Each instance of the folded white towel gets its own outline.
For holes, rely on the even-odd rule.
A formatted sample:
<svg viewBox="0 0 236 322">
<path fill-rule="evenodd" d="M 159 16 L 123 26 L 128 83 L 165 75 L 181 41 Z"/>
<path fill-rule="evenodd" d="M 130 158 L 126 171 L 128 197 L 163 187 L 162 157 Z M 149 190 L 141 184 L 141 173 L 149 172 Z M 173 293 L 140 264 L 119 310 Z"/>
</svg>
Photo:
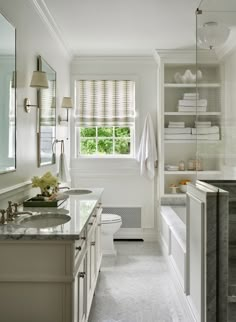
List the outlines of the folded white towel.
<svg viewBox="0 0 236 322">
<path fill-rule="evenodd" d="M 217 126 L 214 126 L 210 127 L 202 127 L 192 128 L 192 134 L 210 134 L 219 133 L 219 127 Z"/>
<path fill-rule="evenodd" d="M 170 127 L 164 129 L 164 131 L 165 134 L 191 134 L 191 128 L 174 127 L 168 128 Z"/>
<path fill-rule="evenodd" d="M 174 128 L 172 127 L 177 128 L 177 127 L 180 128 L 184 128 L 185 126 L 185 122 L 179 122 L 169 121 L 168 129 L 169 128 Z"/>
<path fill-rule="evenodd" d="M 155 174 L 155 163 L 157 160 L 157 153 L 155 135 L 152 122 L 151 115 L 147 114 L 144 124 L 144 126 L 140 143 L 137 159 L 140 163 L 140 173 L 141 175 L 145 175 L 151 180 L 154 178 Z"/>
<path fill-rule="evenodd" d="M 199 97 L 199 93 L 184 93 L 183 98 L 186 99 L 198 99 Z"/>
<path fill-rule="evenodd" d="M 219 133 L 216 133 L 212 134 L 203 134 L 199 135 L 193 134 L 165 134 L 164 136 L 165 140 L 219 140 L 220 138 Z"/>
<path fill-rule="evenodd" d="M 196 107 L 190 106 L 178 106 L 178 112 L 206 112 L 206 105 L 205 107 L 203 106 L 194 106 Z"/>
<path fill-rule="evenodd" d="M 220 138 L 219 133 L 215 133 L 213 134 L 204 134 L 196 135 L 197 140 L 219 140 Z M 193 136 L 195 136 L 194 134 Z"/>
<path fill-rule="evenodd" d="M 164 136 L 165 140 L 190 140 L 194 139 L 193 135 L 191 134 L 165 134 Z"/>
<path fill-rule="evenodd" d="M 195 127 L 211 127 L 211 121 L 195 121 Z"/>
<path fill-rule="evenodd" d="M 196 100 L 190 99 L 191 100 L 187 99 L 183 99 L 185 100 L 179 100 L 178 102 L 179 106 L 205 106 L 203 107 L 207 106 L 207 100 L 205 99 L 200 99 Z"/>
</svg>

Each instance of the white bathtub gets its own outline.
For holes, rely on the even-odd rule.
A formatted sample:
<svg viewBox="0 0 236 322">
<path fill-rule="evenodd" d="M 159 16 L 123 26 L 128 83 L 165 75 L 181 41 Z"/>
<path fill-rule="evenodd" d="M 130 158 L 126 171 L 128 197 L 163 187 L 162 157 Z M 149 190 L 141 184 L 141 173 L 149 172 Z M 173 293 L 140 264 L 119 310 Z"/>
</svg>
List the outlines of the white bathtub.
<svg viewBox="0 0 236 322">
<path fill-rule="evenodd" d="M 173 205 L 168 206 L 164 205 L 166 206 L 161 206 L 160 227 L 160 234 L 162 242 L 164 248 L 167 252 L 169 258 L 177 274 L 179 281 L 183 288 L 184 292 L 186 292 L 186 223 L 186 207 Z"/>
<path fill-rule="evenodd" d="M 186 223 L 186 207 L 184 206 L 170 206 L 173 210 L 183 222 L 185 225 Z"/>
</svg>

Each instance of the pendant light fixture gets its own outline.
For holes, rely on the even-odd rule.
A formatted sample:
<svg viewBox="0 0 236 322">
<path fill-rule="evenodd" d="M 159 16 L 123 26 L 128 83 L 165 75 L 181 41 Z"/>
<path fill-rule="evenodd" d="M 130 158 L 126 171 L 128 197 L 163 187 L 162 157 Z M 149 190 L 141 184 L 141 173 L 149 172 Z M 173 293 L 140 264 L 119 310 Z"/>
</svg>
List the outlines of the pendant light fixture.
<svg viewBox="0 0 236 322">
<path fill-rule="evenodd" d="M 198 28 L 197 33 L 197 43 L 200 48 L 207 49 L 213 49 L 219 47 L 225 43 L 230 33 L 230 29 L 227 26 L 220 23 L 211 21 L 212 22 L 208 22 L 204 23 L 202 27 Z"/>
</svg>

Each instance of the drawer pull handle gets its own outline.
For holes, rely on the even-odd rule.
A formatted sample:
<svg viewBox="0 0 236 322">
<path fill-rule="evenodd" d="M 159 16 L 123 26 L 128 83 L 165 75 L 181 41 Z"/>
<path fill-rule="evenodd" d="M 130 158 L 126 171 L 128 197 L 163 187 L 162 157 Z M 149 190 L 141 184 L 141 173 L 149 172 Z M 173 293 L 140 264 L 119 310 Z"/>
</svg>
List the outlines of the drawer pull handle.
<svg viewBox="0 0 236 322">
<path fill-rule="evenodd" d="M 95 214 L 92 216 L 95 218 L 98 216 Z"/>
<path fill-rule="evenodd" d="M 96 246 L 94 245 L 96 244 L 94 240 L 93 243 L 92 241 L 90 245 L 92 246 Z"/>
<path fill-rule="evenodd" d="M 89 225 L 93 225 L 93 223 L 89 223 Z"/>
<path fill-rule="evenodd" d="M 86 237 L 81 237 L 82 240 L 86 240 Z"/>
<path fill-rule="evenodd" d="M 84 278 L 86 274 L 85 272 L 80 272 L 79 274 L 79 278 Z"/>
<path fill-rule="evenodd" d="M 81 249 L 81 246 L 79 246 L 74 249 L 81 251 L 82 247 Z"/>
</svg>

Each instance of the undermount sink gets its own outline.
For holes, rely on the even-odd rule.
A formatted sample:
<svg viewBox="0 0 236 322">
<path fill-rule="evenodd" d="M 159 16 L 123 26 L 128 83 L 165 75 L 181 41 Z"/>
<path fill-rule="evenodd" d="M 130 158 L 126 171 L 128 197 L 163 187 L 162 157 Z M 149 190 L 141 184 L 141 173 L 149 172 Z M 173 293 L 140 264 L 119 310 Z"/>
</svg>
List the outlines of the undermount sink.
<svg viewBox="0 0 236 322">
<path fill-rule="evenodd" d="M 45 214 L 41 214 L 30 216 L 25 217 L 27 218 L 18 218 L 16 221 L 17 224 L 26 228 L 44 228 L 53 227 L 64 224 L 70 220 L 71 218 L 70 216 L 65 214 L 51 213 L 43 213 Z"/>
<path fill-rule="evenodd" d="M 65 191 L 64 194 L 71 195 L 80 195 L 89 194 L 93 192 L 91 190 L 83 189 L 72 189 Z"/>
</svg>

